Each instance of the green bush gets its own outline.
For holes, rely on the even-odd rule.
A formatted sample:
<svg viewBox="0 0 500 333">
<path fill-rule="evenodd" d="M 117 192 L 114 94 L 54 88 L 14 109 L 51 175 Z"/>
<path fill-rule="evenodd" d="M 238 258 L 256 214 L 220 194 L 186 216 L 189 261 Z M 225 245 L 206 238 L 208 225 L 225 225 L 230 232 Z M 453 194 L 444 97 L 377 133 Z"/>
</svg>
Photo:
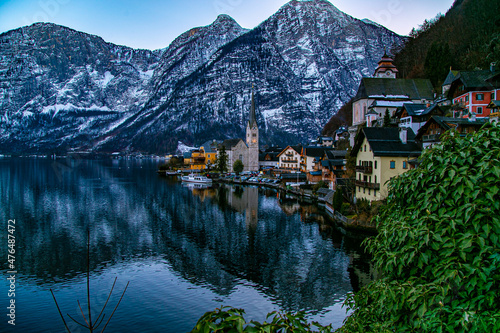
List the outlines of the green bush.
<svg viewBox="0 0 500 333">
<path fill-rule="evenodd" d="M 423 153 L 421 166 L 391 180 L 387 202 L 375 220 L 378 224 L 378 235 L 366 242 L 367 248 L 374 257 L 374 263 L 381 278 L 373 282 L 354 295 L 350 294 L 346 303 L 354 312 L 338 332 L 500 332 L 500 126 L 487 124 L 478 132 L 462 138 L 456 131 L 445 134 L 441 144 Z"/>
<path fill-rule="evenodd" d="M 247 322 L 243 316 L 245 312 L 241 309 L 226 307 L 222 307 L 206 313 L 200 318 L 195 327 L 191 332 L 194 333 L 217 332 L 284 332 L 331 332 L 331 325 L 325 326 L 315 322 L 309 324 L 305 318 L 304 313 L 300 312 L 295 314 L 289 313 L 272 312 L 267 315 L 267 319 L 271 321 L 262 323 L 255 321 Z M 319 330 L 313 331 L 314 327 Z"/>
</svg>

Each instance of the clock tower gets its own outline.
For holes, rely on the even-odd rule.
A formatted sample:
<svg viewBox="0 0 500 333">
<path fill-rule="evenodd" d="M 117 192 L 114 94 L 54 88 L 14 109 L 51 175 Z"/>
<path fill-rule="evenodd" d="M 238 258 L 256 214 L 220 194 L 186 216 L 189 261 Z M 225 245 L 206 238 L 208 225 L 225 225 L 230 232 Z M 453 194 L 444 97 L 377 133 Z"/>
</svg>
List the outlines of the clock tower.
<svg viewBox="0 0 500 333">
<path fill-rule="evenodd" d="M 254 171 L 259 170 L 259 133 L 258 126 L 256 121 L 255 108 L 254 94 L 252 85 L 251 109 L 250 110 L 249 119 L 246 130 L 246 143 L 248 147 L 248 157 L 247 162 L 245 166 L 245 170 Z"/>
</svg>

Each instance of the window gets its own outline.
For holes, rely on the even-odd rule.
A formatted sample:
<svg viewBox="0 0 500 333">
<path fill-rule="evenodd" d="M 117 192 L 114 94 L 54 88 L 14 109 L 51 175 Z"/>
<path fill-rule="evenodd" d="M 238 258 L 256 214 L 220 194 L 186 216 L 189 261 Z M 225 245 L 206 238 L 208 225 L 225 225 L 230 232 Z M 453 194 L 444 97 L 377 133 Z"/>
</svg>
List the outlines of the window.
<svg viewBox="0 0 500 333">
<path fill-rule="evenodd" d="M 477 107 L 477 114 L 482 114 L 483 112 L 483 108 L 481 107 Z"/>
<path fill-rule="evenodd" d="M 480 101 L 484 100 L 484 94 L 482 93 L 478 93 L 476 96 L 476 100 Z"/>
<path fill-rule="evenodd" d="M 377 190 L 374 189 L 374 194 L 372 195 L 376 196 Z"/>
<path fill-rule="evenodd" d="M 374 166 L 376 170 L 377 168 L 377 162 L 376 160 L 374 165 L 376 166 Z"/>
<path fill-rule="evenodd" d="M 364 145 L 364 152 L 366 152 L 366 145 Z"/>
<path fill-rule="evenodd" d="M 390 169 L 395 169 L 395 161 L 390 161 Z"/>
<path fill-rule="evenodd" d="M 467 94 L 465 97 L 465 102 L 468 102 L 469 101 L 469 97 Z"/>
<path fill-rule="evenodd" d="M 403 161 L 403 169 L 407 169 L 408 168 L 407 161 Z"/>
<path fill-rule="evenodd" d="M 371 195 L 371 189 L 369 189 L 368 194 Z"/>
</svg>

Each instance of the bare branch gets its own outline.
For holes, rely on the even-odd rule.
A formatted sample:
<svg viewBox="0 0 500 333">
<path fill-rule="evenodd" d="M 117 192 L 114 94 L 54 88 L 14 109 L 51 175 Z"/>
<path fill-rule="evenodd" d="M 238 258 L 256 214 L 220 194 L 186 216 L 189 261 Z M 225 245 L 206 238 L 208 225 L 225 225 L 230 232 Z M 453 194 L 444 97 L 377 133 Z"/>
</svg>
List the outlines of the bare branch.
<svg viewBox="0 0 500 333">
<path fill-rule="evenodd" d="M 63 321 L 64 325 L 66 328 L 66 330 L 70 333 L 71 333 L 71 332 L 68 327 L 64 318 L 59 307 L 55 296 L 51 288 L 50 291 L 52 295 L 55 302 L 56 306 Z"/>
</svg>

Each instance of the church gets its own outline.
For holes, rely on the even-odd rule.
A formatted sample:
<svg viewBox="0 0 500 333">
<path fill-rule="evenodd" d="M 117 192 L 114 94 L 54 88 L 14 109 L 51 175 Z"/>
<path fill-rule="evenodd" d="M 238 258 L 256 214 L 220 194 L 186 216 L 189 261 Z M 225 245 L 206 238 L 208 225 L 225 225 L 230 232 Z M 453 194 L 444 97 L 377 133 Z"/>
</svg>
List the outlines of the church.
<svg viewBox="0 0 500 333">
<path fill-rule="evenodd" d="M 231 172 L 234 164 L 234 162 L 238 159 L 242 161 L 244 166 L 244 171 L 259 171 L 259 131 L 256 119 L 254 93 L 252 88 L 251 105 L 249 115 L 249 120 L 246 129 L 246 140 L 240 139 L 230 139 L 223 141 L 222 145 L 224 146 L 228 157 L 228 168 Z"/>
</svg>

